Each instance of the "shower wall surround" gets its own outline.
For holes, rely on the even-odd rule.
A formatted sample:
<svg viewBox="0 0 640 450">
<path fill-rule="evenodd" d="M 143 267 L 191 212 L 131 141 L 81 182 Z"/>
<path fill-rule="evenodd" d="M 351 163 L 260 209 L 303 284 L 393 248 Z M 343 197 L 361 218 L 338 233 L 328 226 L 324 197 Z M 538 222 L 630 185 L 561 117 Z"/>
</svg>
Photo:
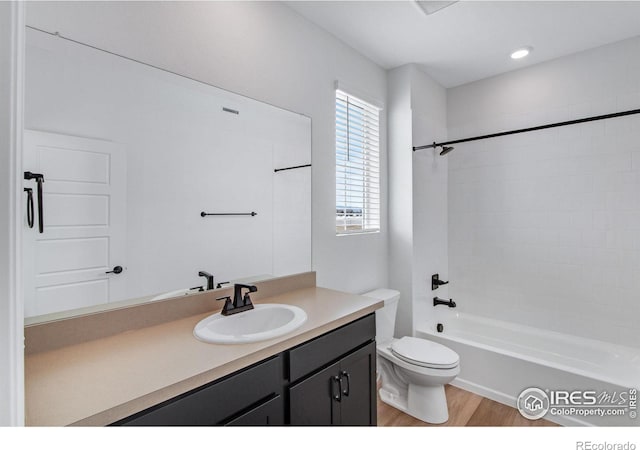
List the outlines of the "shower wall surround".
<svg viewBox="0 0 640 450">
<path fill-rule="evenodd" d="M 448 226 L 450 293 L 461 311 L 615 343 L 637 346 L 640 341 L 640 328 L 637 321 L 640 314 L 640 121 L 638 115 L 456 145 L 456 150 L 448 155 Z M 640 107 L 640 38 L 634 38 L 448 90 L 448 137 L 453 139 L 632 109 Z"/>
</svg>

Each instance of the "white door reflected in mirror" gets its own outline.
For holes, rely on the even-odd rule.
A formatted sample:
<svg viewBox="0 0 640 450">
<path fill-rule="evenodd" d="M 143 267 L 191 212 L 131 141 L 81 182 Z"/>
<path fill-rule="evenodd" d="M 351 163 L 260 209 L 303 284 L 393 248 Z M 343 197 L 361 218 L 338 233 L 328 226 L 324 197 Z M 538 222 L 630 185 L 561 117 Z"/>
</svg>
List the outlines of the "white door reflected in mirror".
<svg viewBox="0 0 640 450">
<path fill-rule="evenodd" d="M 32 316 L 124 300 L 126 296 L 126 278 L 123 273 L 116 274 L 112 267 L 126 264 L 126 161 L 123 147 L 112 142 L 27 130 L 24 134 L 23 148 L 24 166 L 30 170 L 44 175 L 43 202 L 44 232 L 39 234 L 38 227 L 26 228 L 23 235 L 25 316 Z M 29 187 L 31 182 L 25 180 L 24 187 Z"/>
<path fill-rule="evenodd" d="M 25 266 L 25 291 L 39 289 L 49 297 L 30 301 L 26 314 L 30 323 L 54 319 L 38 315 L 55 312 L 55 319 L 119 306 L 112 303 L 140 303 L 184 289 L 207 287 L 207 281 L 197 275 L 201 270 L 215 276 L 215 284 L 262 274 L 278 276 L 311 271 L 311 120 L 307 117 L 97 49 L 29 28 L 26 33 L 25 129 L 47 131 L 49 135 L 80 142 L 79 148 L 73 141 L 49 146 L 53 157 L 46 161 L 62 174 L 57 181 L 45 173 L 45 234 L 49 251 L 44 256 L 29 249 L 31 270 Z M 122 149 L 122 158 L 83 148 L 85 141 L 110 142 Z M 202 211 L 214 213 L 257 212 L 254 216 L 201 216 Z M 124 242 L 109 229 L 122 219 Z M 25 170 L 36 172 L 42 165 L 25 163 Z M 126 269 L 119 274 L 104 274 L 119 265 Z M 107 184 L 120 193 L 100 191 Z M 302 168 L 278 172 L 274 169 L 296 166 Z M 24 234 L 29 236 L 37 231 L 24 226 Z M 123 246 L 122 258 L 112 247 Z M 80 178 L 72 170 L 78 166 Z"/>
</svg>

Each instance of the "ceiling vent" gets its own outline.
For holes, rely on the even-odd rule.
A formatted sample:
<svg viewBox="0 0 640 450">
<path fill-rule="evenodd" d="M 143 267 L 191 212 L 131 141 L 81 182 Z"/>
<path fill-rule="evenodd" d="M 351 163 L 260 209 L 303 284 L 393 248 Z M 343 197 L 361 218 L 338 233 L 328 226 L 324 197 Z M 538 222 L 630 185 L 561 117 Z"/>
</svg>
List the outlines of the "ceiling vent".
<svg viewBox="0 0 640 450">
<path fill-rule="evenodd" d="M 430 15 L 439 11 L 457 2 L 458 1 L 425 1 L 415 0 L 416 5 L 427 15 Z"/>
</svg>

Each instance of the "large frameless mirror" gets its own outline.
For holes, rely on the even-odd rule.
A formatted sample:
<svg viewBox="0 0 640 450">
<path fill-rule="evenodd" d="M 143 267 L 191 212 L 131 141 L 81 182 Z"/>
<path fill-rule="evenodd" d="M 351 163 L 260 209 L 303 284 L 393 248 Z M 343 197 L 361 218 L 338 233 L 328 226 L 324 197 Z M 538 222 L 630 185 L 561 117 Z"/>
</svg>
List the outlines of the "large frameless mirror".
<svg viewBox="0 0 640 450">
<path fill-rule="evenodd" d="M 29 323 L 133 303 L 193 294 L 238 280 L 248 281 L 311 270 L 311 123 L 310 118 L 34 29 L 27 29 L 24 169 L 37 176 L 25 180 L 23 245 L 25 310 Z"/>
</svg>

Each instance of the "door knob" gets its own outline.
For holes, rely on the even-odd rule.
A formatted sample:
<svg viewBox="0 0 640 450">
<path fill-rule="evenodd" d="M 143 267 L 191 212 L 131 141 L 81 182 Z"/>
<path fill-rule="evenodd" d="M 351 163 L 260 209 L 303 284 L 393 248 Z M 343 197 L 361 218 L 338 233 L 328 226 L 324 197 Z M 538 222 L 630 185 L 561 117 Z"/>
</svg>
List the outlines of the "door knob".
<svg viewBox="0 0 640 450">
<path fill-rule="evenodd" d="M 113 270 L 105 272 L 107 274 L 111 273 L 118 274 L 119 274 L 124 271 L 123 270 L 122 266 L 115 266 L 113 269 Z"/>
</svg>

